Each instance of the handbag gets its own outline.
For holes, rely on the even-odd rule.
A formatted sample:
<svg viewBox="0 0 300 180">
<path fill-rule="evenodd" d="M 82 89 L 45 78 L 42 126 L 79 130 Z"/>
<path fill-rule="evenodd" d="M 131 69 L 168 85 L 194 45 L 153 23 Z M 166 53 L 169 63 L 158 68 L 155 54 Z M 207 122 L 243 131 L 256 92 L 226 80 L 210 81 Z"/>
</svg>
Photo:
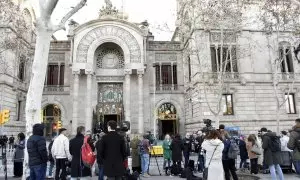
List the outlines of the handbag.
<svg viewBox="0 0 300 180">
<path fill-rule="evenodd" d="M 208 167 L 204 168 L 203 175 L 203 180 L 207 180 L 208 178 L 208 169 L 210 165 L 215 152 L 218 146 L 216 146 L 216 148 L 214 150 L 209 162 Z"/>
<path fill-rule="evenodd" d="M 256 154 L 257 155 L 261 155 L 262 153 L 260 149 L 257 144 L 254 144 L 252 148 L 251 147 L 251 152 Z"/>
</svg>

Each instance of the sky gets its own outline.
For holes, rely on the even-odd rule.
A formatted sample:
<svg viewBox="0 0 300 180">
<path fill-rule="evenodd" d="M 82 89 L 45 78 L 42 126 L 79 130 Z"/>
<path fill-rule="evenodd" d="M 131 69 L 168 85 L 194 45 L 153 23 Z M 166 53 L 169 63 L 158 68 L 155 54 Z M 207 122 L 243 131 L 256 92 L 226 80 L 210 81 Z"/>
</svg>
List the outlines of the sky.
<svg viewBox="0 0 300 180">
<path fill-rule="evenodd" d="M 150 27 L 150 31 L 154 34 L 155 40 L 162 41 L 166 41 L 170 40 L 172 36 L 175 29 L 176 11 L 176 0 L 111 0 L 112 4 L 120 11 L 122 10 L 122 3 L 125 12 L 128 16 L 130 22 L 141 22 L 145 20 L 149 21 Z M 71 18 L 81 24 L 86 22 L 90 20 L 97 19 L 99 11 L 105 5 L 104 0 L 88 0 L 86 6 L 79 11 Z M 58 23 L 65 13 L 77 4 L 81 0 L 60 0 L 52 16 L 53 23 Z M 62 40 L 67 39 L 66 35 L 66 31 L 59 31 L 54 34 L 58 40 Z"/>
</svg>

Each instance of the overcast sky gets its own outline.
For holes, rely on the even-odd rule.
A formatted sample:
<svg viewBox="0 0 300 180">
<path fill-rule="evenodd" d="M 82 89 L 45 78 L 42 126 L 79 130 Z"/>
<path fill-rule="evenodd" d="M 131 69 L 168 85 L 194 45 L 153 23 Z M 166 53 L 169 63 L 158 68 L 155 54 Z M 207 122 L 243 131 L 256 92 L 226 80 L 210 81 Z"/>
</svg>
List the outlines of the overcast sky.
<svg viewBox="0 0 300 180">
<path fill-rule="evenodd" d="M 128 14 L 130 22 L 141 22 L 147 19 L 150 24 L 151 31 L 154 35 L 156 40 L 170 40 L 173 32 L 175 28 L 176 10 L 176 0 L 111 0 L 113 5 L 117 7 L 121 12 L 122 8 L 122 4 L 124 4 L 124 11 Z M 87 5 L 83 8 L 71 18 L 81 24 L 94 19 L 98 18 L 98 13 L 102 6 L 105 6 L 104 0 L 88 0 Z M 61 18 L 70 8 L 75 6 L 80 0 L 60 0 L 54 12 L 52 17 L 54 22 L 58 22 Z M 57 39 L 66 39 L 66 32 L 62 31 L 58 31 L 55 35 Z"/>
</svg>

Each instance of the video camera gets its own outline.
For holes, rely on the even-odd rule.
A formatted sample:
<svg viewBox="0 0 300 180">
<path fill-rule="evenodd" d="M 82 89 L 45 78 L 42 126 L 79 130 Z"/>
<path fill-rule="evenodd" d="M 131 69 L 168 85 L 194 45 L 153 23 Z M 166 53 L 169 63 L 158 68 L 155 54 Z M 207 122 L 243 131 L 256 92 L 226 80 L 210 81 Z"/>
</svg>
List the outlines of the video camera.
<svg viewBox="0 0 300 180">
<path fill-rule="evenodd" d="M 0 136 L 0 146 L 5 146 L 6 145 L 8 141 L 8 138 L 5 134 L 4 136 Z"/>
<path fill-rule="evenodd" d="M 124 121 L 122 122 L 119 124 L 118 124 L 117 128 L 117 132 L 128 132 L 130 129 L 130 122 L 128 121 Z"/>
<path fill-rule="evenodd" d="M 208 119 L 203 119 L 203 123 L 207 126 L 203 128 L 202 131 L 203 132 L 207 134 L 208 134 L 208 132 L 215 129 L 212 125 L 212 120 Z"/>
</svg>

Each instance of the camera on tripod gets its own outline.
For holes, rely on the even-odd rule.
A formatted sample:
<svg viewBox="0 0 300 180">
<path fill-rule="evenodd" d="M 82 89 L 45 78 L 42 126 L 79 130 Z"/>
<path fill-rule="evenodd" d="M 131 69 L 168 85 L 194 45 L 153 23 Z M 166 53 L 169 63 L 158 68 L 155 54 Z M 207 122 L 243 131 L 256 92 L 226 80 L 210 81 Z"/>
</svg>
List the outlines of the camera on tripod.
<svg viewBox="0 0 300 180">
<path fill-rule="evenodd" d="M 207 126 L 203 128 L 202 131 L 203 132 L 207 134 L 210 133 L 208 132 L 215 129 L 212 125 L 212 120 L 208 119 L 203 119 L 203 123 Z"/>
</svg>

